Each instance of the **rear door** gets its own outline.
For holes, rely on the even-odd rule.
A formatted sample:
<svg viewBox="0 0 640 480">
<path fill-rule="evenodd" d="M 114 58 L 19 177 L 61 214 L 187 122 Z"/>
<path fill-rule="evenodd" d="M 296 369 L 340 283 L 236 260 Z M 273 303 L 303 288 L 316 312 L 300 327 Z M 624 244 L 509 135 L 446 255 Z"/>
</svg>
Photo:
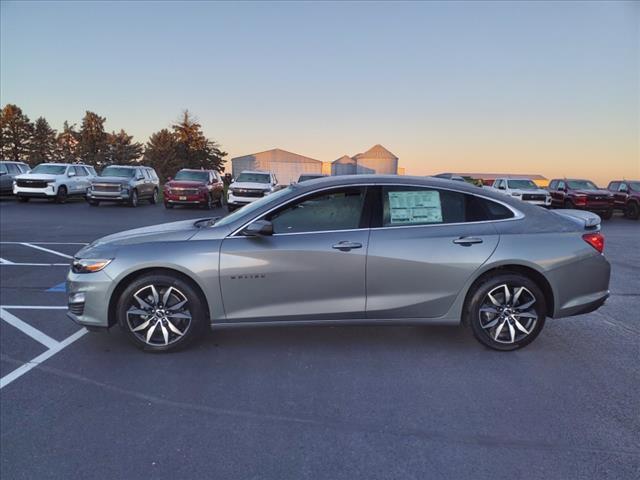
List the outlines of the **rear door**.
<svg viewBox="0 0 640 480">
<path fill-rule="evenodd" d="M 308 194 L 264 216 L 273 225 L 274 235 L 246 237 L 239 234 L 227 238 L 222 242 L 220 260 L 220 280 L 225 312 L 228 320 L 240 322 L 264 321 L 315 320 L 365 318 L 365 266 L 369 231 L 366 227 L 365 201 L 366 187 L 341 187 Z"/>
<path fill-rule="evenodd" d="M 366 277 L 367 281 L 367 318 L 425 318 L 442 316 L 446 314 L 464 285 L 471 276 L 491 255 L 497 246 L 499 237 L 492 223 L 485 221 L 489 214 L 483 200 L 475 196 L 458 192 L 417 186 L 385 186 L 380 189 L 379 210 L 374 216 L 369 242 Z M 508 217 L 514 214 L 500 203 L 492 202 L 496 217 Z"/>
</svg>

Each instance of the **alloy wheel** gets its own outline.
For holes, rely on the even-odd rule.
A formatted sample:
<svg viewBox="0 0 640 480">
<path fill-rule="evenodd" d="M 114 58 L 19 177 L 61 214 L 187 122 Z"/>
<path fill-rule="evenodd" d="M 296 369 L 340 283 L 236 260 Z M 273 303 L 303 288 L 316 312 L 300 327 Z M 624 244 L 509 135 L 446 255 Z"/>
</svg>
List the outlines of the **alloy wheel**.
<svg viewBox="0 0 640 480">
<path fill-rule="evenodd" d="M 192 323 L 192 318 L 187 297 L 178 289 L 172 286 L 151 285 L 142 287 L 132 295 L 129 306 L 125 313 L 129 329 L 142 341 L 151 346 L 164 346 L 172 344 L 179 340 L 186 334 Z"/>
<path fill-rule="evenodd" d="M 480 326 L 491 339 L 499 343 L 510 344 L 520 342 L 533 332 L 538 321 L 538 315 L 535 309 L 536 299 L 532 292 L 525 287 L 502 284 L 492 289 L 485 297 L 479 310 Z"/>
</svg>

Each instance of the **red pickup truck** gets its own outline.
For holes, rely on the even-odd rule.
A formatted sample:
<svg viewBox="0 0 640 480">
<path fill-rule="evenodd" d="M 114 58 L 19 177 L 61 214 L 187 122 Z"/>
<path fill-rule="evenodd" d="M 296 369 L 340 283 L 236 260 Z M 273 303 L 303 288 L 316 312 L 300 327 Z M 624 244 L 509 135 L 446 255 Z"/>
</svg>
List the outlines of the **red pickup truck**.
<svg viewBox="0 0 640 480">
<path fill-rule="evenodd" d="M 622 181 L 611 181 L 607 189 L 614 194 L 614 208 L 623 211 L 626 217 L 637 220 L 640 216 L 640 181 L 620 180 Z"/>
<path fill-rule="evenodd" d="M 548 189 L 552 199 L 551 204 L 551 208 L 561 208 L 585 210 L 597 213 L 602 219 L 610 219 L 613 213 L 614 202 L 612 193 L 607 190 L 600 189 L 592 181 L 581 179 L 553 179 L 549 184 Z"/>
<path fill-rule="evenodd" d="M 164 204 L 166 208 L 172 208 L 176 205 L 187 205 L 200 206 L 210 209 L 214 206 L 222 207 L 226 202 L 224 192 L 224 187 L 222 179 L 219 173 L 213 170 L 205 170 L 181 169 L 172 180 L 165 183 L 163 192 L 164 196 Z"/>
</svg>

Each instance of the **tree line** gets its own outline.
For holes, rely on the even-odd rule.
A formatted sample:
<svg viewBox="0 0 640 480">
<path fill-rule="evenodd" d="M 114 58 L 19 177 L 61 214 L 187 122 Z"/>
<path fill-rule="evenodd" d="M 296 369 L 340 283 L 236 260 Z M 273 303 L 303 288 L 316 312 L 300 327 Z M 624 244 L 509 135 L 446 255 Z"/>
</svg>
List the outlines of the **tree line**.
<svg viewBox="0 0 640 480">
<path fill-rule="evenodd" d="M 153 167 L 162 180 L 182 168 L 211 169 L 222 171 L 227 153 L 222 150 L 219 144 L 205 136 L 200 125 L 187 109 L 176 123 L 151 135 L 145 145 L 135 141 L 125 130 L 106 132 L 104 126 L 106 118 L 87 110 L 79 128 L 65 120 L 61 132 L 54 130 L 43 116 L 32 122 L 17 105 L 6 104 L 0 113 L 0 160 L 23 161 L 32 166 L 45 162 L 85 163 L 100 169 L 110 164 L 127 165 L 142 164 Z"/>
</svg>

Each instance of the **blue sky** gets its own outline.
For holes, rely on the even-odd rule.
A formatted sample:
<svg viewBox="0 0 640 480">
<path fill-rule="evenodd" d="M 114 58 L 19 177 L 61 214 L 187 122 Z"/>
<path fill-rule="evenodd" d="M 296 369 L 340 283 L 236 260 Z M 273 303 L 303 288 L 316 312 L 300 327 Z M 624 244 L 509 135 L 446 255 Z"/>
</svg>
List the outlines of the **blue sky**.
<svg viewBox="0 0 640 480">
<path fill-rule="evenodd" d="M 140 141 L 174 121 L 186 107 L 202 122 L 205 132 L 233 156 L 279 147 L 326 161 L 348 154 L 352 155 L 380 142 L 399 156 L 408 173 L 423 174 L 444 171 L 505 171 L 591 177 L 603 184 L 611 176 L 640 177 L 639 5 L 632 2 L 566 2 L 348 3 L 52 2 L 1 2 L 0 102 L 19 104 L 31 118 L 43 115 L 58 129 L 65 119 L 78 124 L 87 108 L 107 117 L 107 129 L 125 129 Z"/>
</svg>

